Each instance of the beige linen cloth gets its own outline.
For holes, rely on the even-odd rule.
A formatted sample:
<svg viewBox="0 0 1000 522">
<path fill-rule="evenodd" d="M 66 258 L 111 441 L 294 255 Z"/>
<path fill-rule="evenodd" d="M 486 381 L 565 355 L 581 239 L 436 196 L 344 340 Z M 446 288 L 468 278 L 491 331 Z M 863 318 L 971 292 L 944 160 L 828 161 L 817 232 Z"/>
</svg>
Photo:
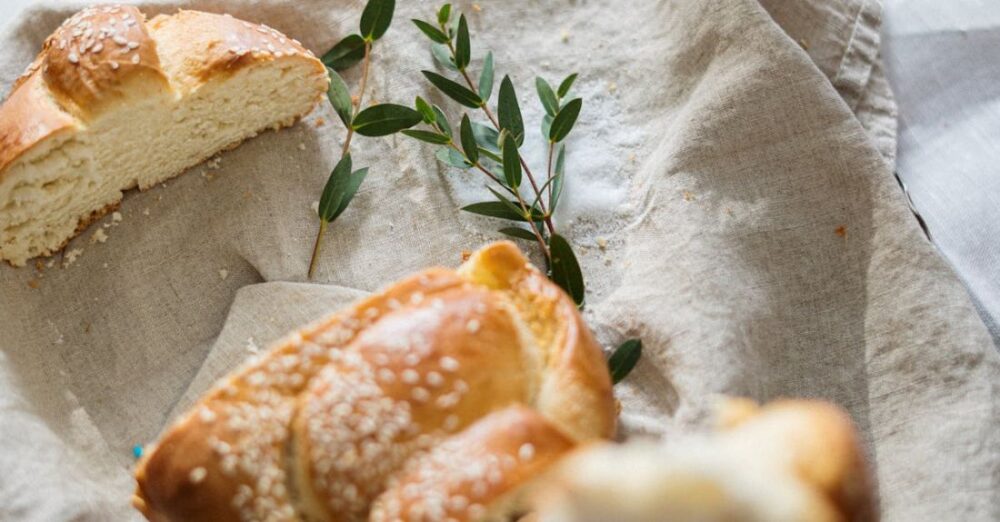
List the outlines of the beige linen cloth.
<svg viewBox="0 0 1000 522">
<path fill-rule="evenodd" d="M 673 436 L 703 427 L 714 394 L 821 397 L 846 406 L 863 432 L 879 484 L 882 512 L 887 521 L 1000 519 L 1000 365 L 998 355 L 965 292 L 921 232 L 892 176 L 896 110 L 879 61 L 880 4 L 873 0 L 551 0 L 459 2 L 471 19 L 476 57 L 493 48 L 500 73 L 515 77 L 530 129 L 541 119 L 532 86 L 535 74 L 554 81 L 579 70 L 578 93 L 585 98 L 585 110 L 570 142 L 567 197 L 560 224 L 577 247 L 589 284 L 587 317 L 607 346 L 633 335 L 645 340 L 645 357 L 618 391 L 625 434 Z M 155 190 L 127 195 L 117 220 L 109 215 L 67 247 L 84 251 L 68 268 L 20 269 L 0 268 L 0 521 L 125 520 L 139 518 L 128 506 L 133 446 L 148 442 L 217 377 L 284 333 L 426 265 L 457 265 L 461 253 L 497 237 L 498 223 L 455 211 L 483 189 L 472 176 L 448 171 L 435 162 L 431 148 L 400 137 L 357 140 L 354 160 L 372 170 L 356 201 L 330 230 L 316 284 L 303 279 L 317 222 L 311 209 L 338 154 L 344 133 L 326 104 L 298 125 L 280 133 L 269 132 L 222 156 L 217 169 L 203 165 Z M 328 0 L 144 3 L 146 14 L 173 11 L 179 6 L 222 12 L 275 26 L 320 53 L 357 25 L 361 2 Z M 418 93 L 459 113 L 460 109 L 428 90 L 418 71 L 434 67 L 423 38 L 406 20 L 431 16 L 435 3 L 401 0 L 393 27 L 378 47 L 371 83 L 373 100 L 409 103 Z M 83 4 L 43 3 L 25 13 L 0 40 L 0 81 L 4 92 L 61 20 Z M 89 241 L 99 226 L 109 236 L 105 243 Z M 526 153 L 541 158 L 539 139 Z"/>
</svg>

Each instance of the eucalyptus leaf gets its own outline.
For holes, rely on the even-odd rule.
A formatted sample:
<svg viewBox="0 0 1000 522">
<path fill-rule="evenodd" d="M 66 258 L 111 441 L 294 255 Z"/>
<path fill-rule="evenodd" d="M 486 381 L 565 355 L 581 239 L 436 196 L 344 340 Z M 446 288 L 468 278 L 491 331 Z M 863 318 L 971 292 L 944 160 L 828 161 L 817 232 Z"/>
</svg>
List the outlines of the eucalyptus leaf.
<svg viewBox="0 0 1000 522">
<path fill-rule="evenodd" d="M 446 46 L 439 44 L 432 44 L 431 47 L 432 56 L 437 63 L 448 70 L 459 71 L 450 55 L 450 51 Z"/>
<path fill-rule="evenodd" d="M 545 114 L 542 119 L 541 130 L 543 136 L 548 140 L 551 130 L 551 126 L 553 121 L 553 117 L 547 114 Z"/>
<path fill-rule="evenodd" d="M 499 201 L 491 201 L 472 204 L 461 208 L 461 210 L 472 213 L 485 216 L 523 222 L 527 220 L 518 212 L 513 211 L 507 204 Z"/>
<path fill-rule="evenodd" d="M 470 169 L 473 165 L 469 164 L 461 154 L 452 148 L 448 147 L 440 149 L 435 153 L 435 157 L 440 161 L 450 166 L 462 169 Z"/>
<path fill-rule="evenodd" d="M 565 105 L 554 118 L 550 131 L 549 138 L 551 142 L 560 142 L 567 137 L 574 125 L 579 115 L 582 105 L 582 99 L 576 98 Z"/>
<path fill-rule="evenodd" d="M 436 119 L 436 115 L 433 109 L 429 103 L 421 97 L 417 95 L 415 102 L 416 110 L 421 113 L 424 123 L 430 124 L 434 124 Z"/>
<path fill-rule="evenodd" d="M 432 108 L 435 115 L 435 126 L 444 134 L 450 138 L 453 137 L 453 133 L 447 118 L 440 107 L 435 104 Z"/>
<path fill-rule="evenodd" d="M 486 188 L 496 197 L 498 201 L 506 205 L 511 211 L 519 216 L 521 216 L 523 213 L 522 209 L 515 203 L 491 187 L 487 185 Z M 505 187 L 507 190 L 511 190 L 509 188 Z"/>
<path fill-rule="evenodd" d="M 583 276 L 576 256 L 567 240 L 559 234 L 553 234 L 549 241 L 551 257 L 551 279 L 558 285 L 563 288 L 578 306 L 582 308 L 585 298 L 585 289 Z"/>
<path fill-rule="evenodd" d="M 489 52 L 484 59 L 483 66 L 478 84 L 478 92 L 481 99 L 485 101 L 488 101 L 492 93 L 494 81 L 494 62 L 493 53 Z"/>
<path fill-rule="evenodd" d="M 405 106 L 394 104 L 382 104 L 366 108 L 355 117 L 352 124 L 353 129 L 360 135 L 371 137 L 376 137 L 389 135 L 411 127 L 421 122 L 423 118 L 420 112 Z"/>
<path fill-rule="evenodd" d="M 567 77 L 560 85 L 557 92 L 560 99 L 565 97 L 571 89 L 579 74 L 575 73 Z"/>
<path fill-rule="evenodd" d="M 509 76 L 505 76 L 500 85 L 498 104 L 498 115 L 500 127 L 509 131 L 515 138 L 516 143 L 519 145 L 523 143 L 524 135 L 524 125 L 515 90 Z"/>
<path fill-rule="evenodd" d="M 493 127 L 474 122 L 472 124 L 472 129 L 477 143 L 484 149 L 499 154 L 500 150 L 499 143 L 499 134 Z"/>
<path fill-rule="evenodd" d="M 561 196 L 563 188 L 565 157 L 565 146 L 560 145 L 557 154 L 554 169 L 554 173 L 549 198 L 549 212 L 555 212 Z"/>
<path fill-rule="evenodd" d="M 360 30 L 361 34 L 366 40 L 371 41 L 377 40 L 383 36 L 390 26 L 393 17 L 395 6 L 395 0 L 369 0 L 362 13 L 360 24 Z"/>
<path fill-rule="evenodd" d="M 463 71 L 466 69 L 471 61 L 471 41 L 467 21 L 464 14 L 460 16 L 455 51 L 456 64 L 459 69 Z"/>
<path fill-rule="evenodd" d="M 353 199 L 368 173 L 369 169 L 366 167 L 351 173 L 347 180 L 343 189 L 343 196 L 338 207 L 330 221 L 334 221 L 346 210 Z"/>
<path fill-rule="evenodd" d="M 451 80 L 431 71 L 423 71 L 424 76 L 436 87 L 445 94 L 466 107 L 474 108 L 478 108 L 482 106 L 483 102 L 477 94 L 465 87 Z"/>
<path fill-rule="evenodd" d="M 499 232 L 510 237 L 532 241 L 534 241 L 538 238 L 529 230 L 517 227 L 506 227 L 499 230 Z"/>
<path fill-rule="evenodd" d="M 322 193 L 318 210 L 318 215 L 324 222 L 332 222 L 343 201 L 350 176 L 352 165 L 351 154 L 347 154 L 339 161 L 332 171 Z"/>
<path fill-rule="evenodd" d="M 546 80 L 540 77 L 536 77 L 536 87 L 538 95 L 547 114 L 553 117 L 559 112 L 559 102 L 551 87 Z"/>
<path fill-rule="evenodd" d="M 474 135 L 472 125 L 468 115 L 463 115 L 460 131 L 461 144 L 466 156 L 470 162 L 474 164 L 478 163 L 479 157 L 479 148 Z"/>
<path fill-rule="evenodd" d="M 631 339 L 626 341 L 616 348 L 608 362 L 609 370 L 613 384 L 617 384 L 626 378 L 631 372 L 641 358 L 642 350 L 642 343 L 640 339 Z"/>
<path fill-rule="evenodd" d="M 451 4 L 444 4 L 438 12 L 437 17 L 439 25 L 443 27 L 447 25 L 450 19 L 451 15 Z"/>
<path fill-rule="evenodd" d="M 339 74 L 333 69 L 328 67 L 327 71 L 330 79 L 330 83 L 328 89 L 328 98 L 344 125 L 349 128 L 351 125 L 351 121 L 353 113 L 353 107 L 350 93 L 346 84 Z"/>
<path fill-rule="evenodd" d="M 497 163 L 498 165 L 502 163 L 502 159 L 499 155 L 494 152 L 479 146 L 479 151 L 481 155 Z"/>
<path fill-rule="evenodd" d="M 450 40 L 448 36 L 439 29 L 428 23 L 418 19 L 412 19 L 412 22 L 429 38 L 435 43 L 444 44 L 448 43 Z"/>
<path fill-rule="evenodd" d="M 351 34 L 340 41 L 322 56 L 321 60 L 326 66 L 338 71 L 344 70 L 356 64 L 364 58 L 365 50 L 365 40 L 359 35 L 355 34 Z"/>
<path fill-rule="evenodd" d="M 522 168 L 518 151 L 516 141 L 512 135 L 506 134 L 502 149 L 503 168 L 506 181 L 508 185 L 516 189 L 520 186 L 522 175 Z"/>
<path fill-rule="evenodd" d="M 402 133 L 407 136 L 429 143 L 436 144 L 447 144 L 451 142 L 451 138 L 445 135 L 423 130 L 403 130 Z"/>
</svg>

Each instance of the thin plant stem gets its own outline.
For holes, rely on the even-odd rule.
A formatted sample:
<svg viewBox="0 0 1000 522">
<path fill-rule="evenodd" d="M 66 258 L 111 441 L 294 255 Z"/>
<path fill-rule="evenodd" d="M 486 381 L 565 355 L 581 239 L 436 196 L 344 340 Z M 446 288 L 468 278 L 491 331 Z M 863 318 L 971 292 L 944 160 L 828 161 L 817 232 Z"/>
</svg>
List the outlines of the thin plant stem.
<svg viewBox="0 0 1000 522">
<path fill-rule="evenodd" d="M 352 102 L 352 109 L 351 122 L 356 117 L 363 102 L 364 96 L 366 91 L 371 59 L 371 42 L 366 41 L 362 68 L 362 73 L 357 100 Z M 317 234 L 313 249 L 308 271 L 308 278 L 312 279 L 314 275 L 320 253 L 322 240 L 330 223 L 321 218 L 320 228 Z M 342 157 L 346 156 L 350 151 L 351 142 L 354 135 L 354 130 L 353 125 L 348 125 L 348 130 L 342 150 Z"/>
<path fill-rule="evenodd" d="M 548 161 L 547 172 L 546 184 L 548 187 L 548 193 L 550 201 L 552 197 L 552 183 L 550 182 L 553 176 L 553 157 L 555 148 L 555 144 L 550 140 L 549 145 Z"/>
</svg>

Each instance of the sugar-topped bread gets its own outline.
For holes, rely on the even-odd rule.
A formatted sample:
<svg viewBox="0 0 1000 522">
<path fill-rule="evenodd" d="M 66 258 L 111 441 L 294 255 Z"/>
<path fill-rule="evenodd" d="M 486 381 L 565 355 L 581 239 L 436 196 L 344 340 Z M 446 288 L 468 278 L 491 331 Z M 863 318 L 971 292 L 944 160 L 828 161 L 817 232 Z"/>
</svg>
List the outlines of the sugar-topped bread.
<svg viewBox="0 0 1000 522">
<path fill-rule="evenodd" d="M 227 15 L 185 11 L 147 21 L 139 10 L 124 5 L 87 8 L 65 21 L 45 42 L 41 53 L 15 85 L 0 109 L 0 259 L 19 267 L 32 257 L 53 254 L 86 226 L 118 205 L 125 190 L 137 187 L 144 190 L 264 130 L 287 126 L 311 110 L 326 90 L 328 80 L 323 64 L 298 42 L 269 27 L 242 21 Z"/>
</svg>

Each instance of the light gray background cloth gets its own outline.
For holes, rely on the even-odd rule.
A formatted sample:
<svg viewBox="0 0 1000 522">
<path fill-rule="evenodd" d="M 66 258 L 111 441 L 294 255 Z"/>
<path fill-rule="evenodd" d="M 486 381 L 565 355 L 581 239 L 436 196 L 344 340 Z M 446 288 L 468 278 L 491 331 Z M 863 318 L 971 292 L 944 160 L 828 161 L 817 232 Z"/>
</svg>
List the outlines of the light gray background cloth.
<svg viewBox="0 0 1000 522">
<path fill-rule="evenodd" d="M 482 2 L 478 13 L 466 2 L 479 57 L 487 45 L 495 51 L 499 71 L 515 77 L 530 128 L 541 118 L 531 87 L 538 73 L 554 81 L 576 70 L 586 107 L 571 142 L 567 201 L 559 224 L 578 248 L 590 291 L 587 317 L 605 345 L 638 335 L 646 344 L 645 358 L 619 391 L 626 435 L 658 434 L 665 440 L 702 427 L 715 394 L 821 397 L 846 406 L 862 431 L 878 482 L 885 520 L 996 520 L 1000 514 L 1000 360 L 963 286 L 921 232 L 893 176 L 896 110 L 880 60 L 882 6 L 876 1 L 689 0 L 609 2 L 561 1 Z M 330 230 L 317 285 L 303 280 L 316 222 L 311 208 L 336 158 L 343 133 L 325 105 L 290 130 L 265 134 L 222 156 L 219 169 L 202 166 L 152 191 L 127 195 L 118 223 L 108 216 L 72 243 L 84 253 L 68 268 L 0 270 L 0 520 L 118 520 L 138 517 L 128 506 L 132 446 L 149 441 L 216 378 L 279 335 L 427 265 L 456 265 L 461 253 L 496 237 L 497 222 L 458 214 L 456 207 L 484 191 L 471 175 L 451 173 L 436 163 L 428 147 L 400 138 L 357 141 L 355 159 L 373 170 L 354 204 Z M 144 3 L 148 15 L 185 5 L 268 23 L 321 52 L 357 25 L 361 2 L 301 1 Z M 421 36 L 404 20 L 431 16 L 434 3 L 401 1 L 395 24 L 377 50 L 372 98 L 406 103 L 419 93 L 460 112 L 426 87 L 417 71 L 433 66 Z M 80 3 L 38 4 L 10 22 L 0 42 L 0 82 L 5 92 L 48 34 Z M 88 241 L 99 226 L 110 236 L 105 244 Z M 535 139 L 526 154 L 540 159 L 542 150 Z"/>
</svg>

